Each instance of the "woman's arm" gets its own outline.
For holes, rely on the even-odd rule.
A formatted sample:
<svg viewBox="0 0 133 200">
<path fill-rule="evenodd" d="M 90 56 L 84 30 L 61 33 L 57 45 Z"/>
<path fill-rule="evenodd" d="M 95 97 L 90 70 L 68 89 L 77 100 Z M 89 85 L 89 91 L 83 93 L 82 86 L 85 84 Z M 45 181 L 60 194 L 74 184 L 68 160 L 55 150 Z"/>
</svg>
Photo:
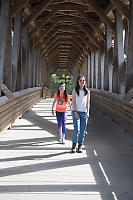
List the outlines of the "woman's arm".
<svg viewBox="0 0 133 200">
<path fill-rule="evenodd" d="M 72 110 L 70 101 L 69 94 L 68 96 L 68 103 L 70 110 L 72 116 Z"/>
<path fill-rule="evenodd" d="M 77 110 L 76 103 L 76 94 L 75 90 L 73 90 L 72 95 L 72 100 L 73 110 Z"/>
<path fill-rule="evenodd" d="M 76 92 L 77 91 L 73 90 L 72 95 L 72 101 L 73 109 L 75 116 L 76 119 L 80 118 L 79 117 L 77 112 L 76 99 Z"/>
<path fill-rule="evenodd" d="M 89 115 L 90 105 L 90 91 L 88 90 L 87 98 L 87 102 L 86 106 L 87 110 L 86 116 L 88 119 Z"/>
<path fill-rule="evenodd" d="M 54 107 L 54 106 L 56 102 L 55 99 L 52 105 L 52 113 L 54 116 L 54 109 L 53 111 Z"/>
</svg>

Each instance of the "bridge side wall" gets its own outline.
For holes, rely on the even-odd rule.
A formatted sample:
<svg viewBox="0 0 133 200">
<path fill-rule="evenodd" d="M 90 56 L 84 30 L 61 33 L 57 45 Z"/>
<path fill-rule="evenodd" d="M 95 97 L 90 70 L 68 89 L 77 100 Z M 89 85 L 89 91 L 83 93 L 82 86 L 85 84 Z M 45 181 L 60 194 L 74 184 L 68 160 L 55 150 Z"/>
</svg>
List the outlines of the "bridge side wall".
<svg viewBox="0 0 133 200">
<path fill-rule="evenodd" d="M 43 98 L 47 98 L 50 97 L 50 90 L 47 88 L 42 88 L 37 87 L 33 88 L 30 88 L 13 93 L 13 96 L 15 96 L 11 99 L 9 99 L 5 96 L 1 97 L 0 100 L 0 133 L 4 131 L 6 129 L 10 127 L 14 123 L 16 119 L 20 118 L 24 113 L 28 111 L 38 102 Z"/>
</svg>

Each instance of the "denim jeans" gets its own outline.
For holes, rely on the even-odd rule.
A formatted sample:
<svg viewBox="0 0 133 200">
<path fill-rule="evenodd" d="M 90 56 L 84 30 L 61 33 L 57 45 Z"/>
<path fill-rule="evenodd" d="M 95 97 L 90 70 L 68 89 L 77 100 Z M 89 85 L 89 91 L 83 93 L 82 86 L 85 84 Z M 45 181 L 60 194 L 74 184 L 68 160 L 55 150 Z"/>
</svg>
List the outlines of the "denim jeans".
<svg viewBox="0 0 133 200">
<path fill-rule="evenodd" d="M 56 115 L 58 124 L 58 128 L 59 136 L 60 138 L 64 138 L 65 137 L 66 129 L 66 123 L 67 113 L 65 112 L 60 113 L 62 112 L 57 112 L 56 110 Z"/>
<path fill-rule="evenodd" d="M 88 119 L 86 118 L 86 114 L 85 112 L 81 112 L 77 111 L 78 115 L 79 115 L 79 119 L 77 119 L 79 120 L 75 119 L 75 115 L 73 111 L 72 113 L 73 119 L 73 123 L 74 127 L 73 134 L 72 142 L 75 143 L 81 144 L 82 145 L 84 141 L 85 134 L 86 124 L 87 126 L 87 121 Z"/>
</svg>

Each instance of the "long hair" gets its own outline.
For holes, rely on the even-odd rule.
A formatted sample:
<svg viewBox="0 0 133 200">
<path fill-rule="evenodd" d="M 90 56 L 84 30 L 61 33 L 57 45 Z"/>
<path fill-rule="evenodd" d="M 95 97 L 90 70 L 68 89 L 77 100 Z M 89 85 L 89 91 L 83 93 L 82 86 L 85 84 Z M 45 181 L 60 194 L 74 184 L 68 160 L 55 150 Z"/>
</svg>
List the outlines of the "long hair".
<svg viewBox="0 0 133 200">
<path fill-rule="evenodd" d="M 84 75 L 79 75 L 77 78 L 75 90 L 78 96 L 79 96 L 79 92 L 80 88 L 79 81 L 82 77 L 83 78 L 85 79 Z M 83 88 L 84 92 L 85 97 L 88 93 L 88 91 L 86 87 L 86 83 Z"/>
<path fill-rule="evenodd" d="M 65 99 L 65 103 L 67 101 L 68 95 L 67 94 L 66 87 L 65 85 L 64 95 L 63 95 Z M 60 85 L 64 84 L 66 83 L 61 82 L 58 87 L 57 96 L 58 97 L 60 98 L 60 88 L 59 90 Z"/>
</svg>

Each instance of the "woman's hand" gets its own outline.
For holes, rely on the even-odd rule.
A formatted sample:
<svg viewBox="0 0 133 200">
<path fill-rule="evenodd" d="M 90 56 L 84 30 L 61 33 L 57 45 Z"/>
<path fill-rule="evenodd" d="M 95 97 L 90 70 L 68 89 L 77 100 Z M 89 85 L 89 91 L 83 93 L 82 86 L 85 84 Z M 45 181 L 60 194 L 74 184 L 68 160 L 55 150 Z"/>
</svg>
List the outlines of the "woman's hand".
<svg viewBox="0 0 133 200">
<path fill-rule="evenodd" d="M 56 100 L 54 100 L 52 107 L 52 115 L 54 115 L 54 109 L 53 111 L 54 107 L 54 106 L 56 102 Z"/>
<path fill-rule="evenodd" d="M 52 108 L 52 115 L 54 115 L 54 110 Z"/>
<path fill-rule="evenodd" d="M 86 113 L 86 118 L 89 118 L 89 113 Z"/>
<path fill-rule="evenodd" d="M 74 115 L 75 115 L 75 119 L 78 120 L 79 118 L 79 116 L 77 112 L 75 112 Z"/>
</svg>

